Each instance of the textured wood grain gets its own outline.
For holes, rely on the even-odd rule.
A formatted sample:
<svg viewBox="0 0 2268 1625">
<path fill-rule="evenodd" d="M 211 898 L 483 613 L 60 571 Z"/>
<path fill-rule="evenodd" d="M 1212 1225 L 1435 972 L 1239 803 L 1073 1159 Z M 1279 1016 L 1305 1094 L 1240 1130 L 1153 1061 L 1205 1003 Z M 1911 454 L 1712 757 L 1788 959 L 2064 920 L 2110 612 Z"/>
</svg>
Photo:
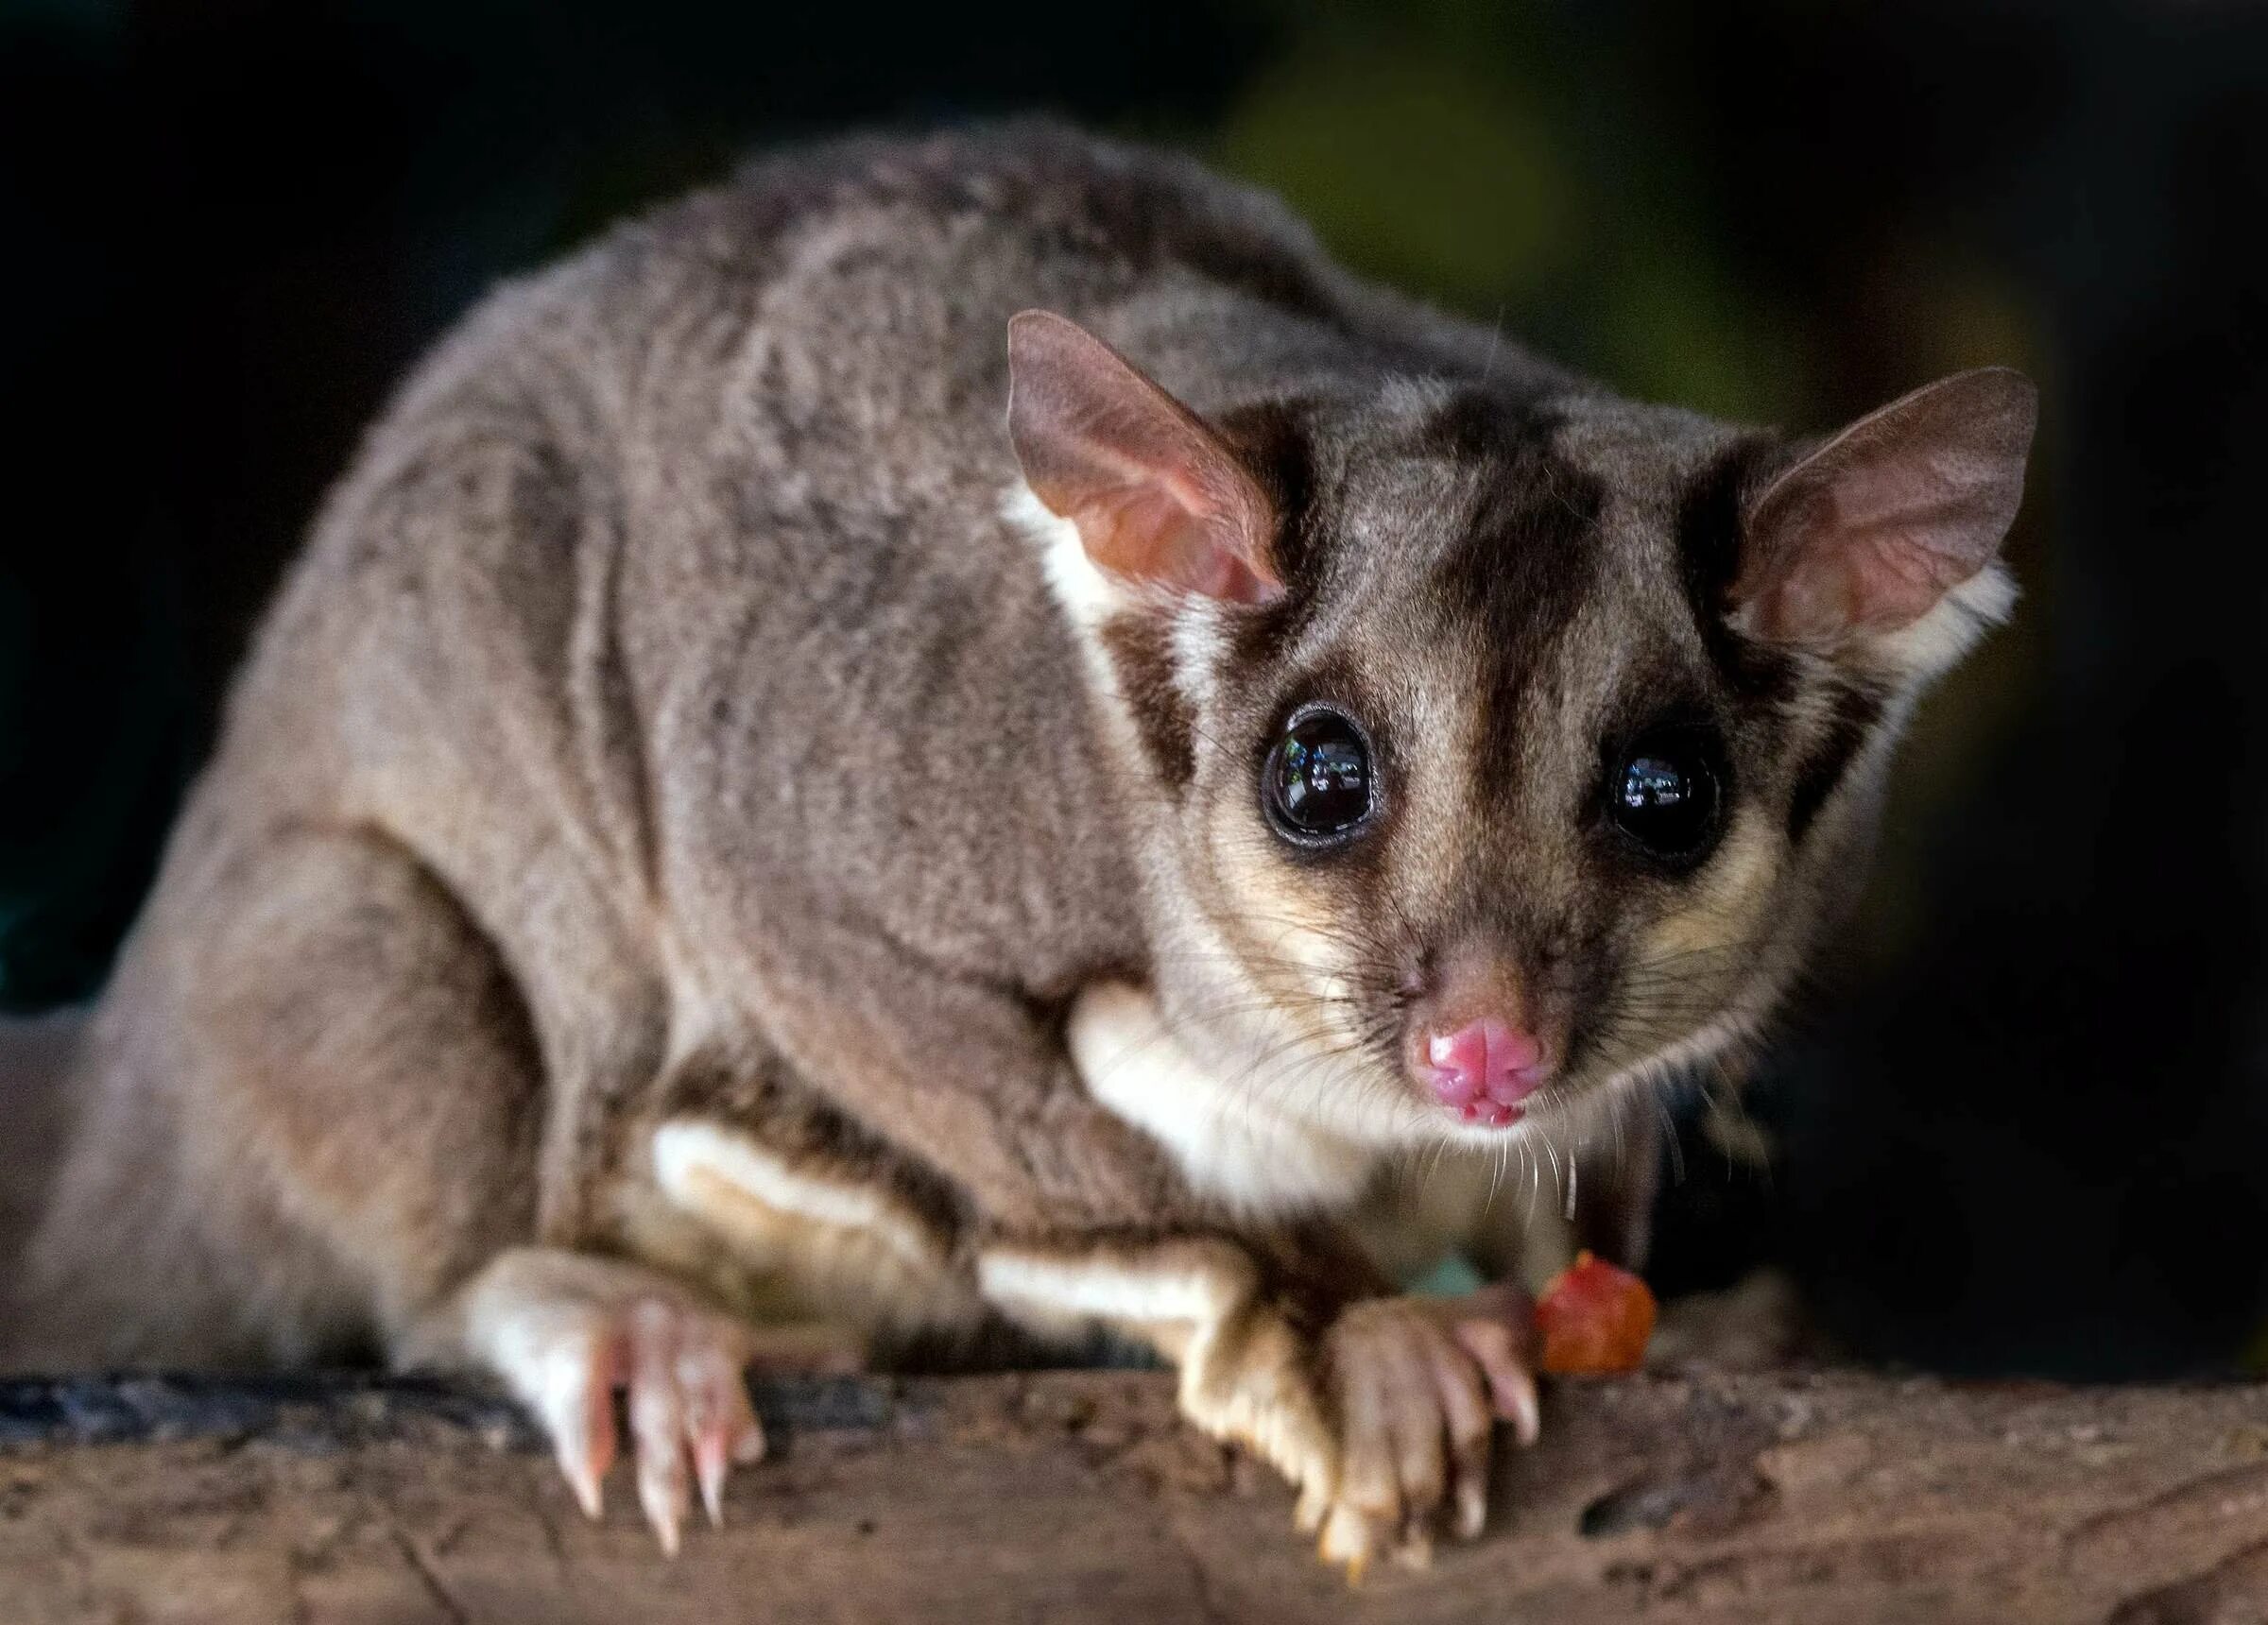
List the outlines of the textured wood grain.
<svg viewBox="0 0 2268 1625">
<path fill-rule="evenodd" d="M 585 1523 L 515 1413 L 491 1398 L 442 1387 L 318 1380 L 254 1386 L 165 1382 L 0 1385 L 0 1617 L 9 1621 L 1677 1621 L 2207 1622 L 2268 1620 L 2268 1392 L 2248 1388 L 2091 1391 L 1885 1380 L 1863 1376 L 1642 1377 L 1561 1387 L 1549 1401 L 1545 1445 L 1504 1464 L 1503 1517 L 1478 1546 L 1444 1549 L 1430 1573 L 1378 1572 L 1357 1592 L 1317 1565 L 1290 1530 L 1288 1493 L 1236 1454 L 1198 1440 L 1176 1421 L 1168 1380 L 1155 1374 L 1081 1373 L 944 1380 L 769 1383 L 758 1395 L 782 1449 L 734 1484 L 725 1531 L 695 1530 L 678 1562 L 659 1557 L 618 1478 L 602 1525 Z"/>
</svg>

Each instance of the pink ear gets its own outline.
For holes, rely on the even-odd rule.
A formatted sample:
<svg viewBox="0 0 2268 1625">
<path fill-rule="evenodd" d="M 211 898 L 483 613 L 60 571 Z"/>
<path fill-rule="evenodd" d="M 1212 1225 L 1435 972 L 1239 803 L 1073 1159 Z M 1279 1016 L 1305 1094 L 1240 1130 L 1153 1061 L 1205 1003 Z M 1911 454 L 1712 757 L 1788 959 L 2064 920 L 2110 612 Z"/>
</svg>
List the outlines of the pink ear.
<svg viewBox="0 0 2268 1625">
<path fill-rule="evenodd" d="M 1099 569 L 1127 581 L 1240 603 L 1268 603 L 1284 590 L 1268 553 L 1276 519 L 1267 496 L 1211 428 L 1103 342 L 1061 316 L 1028 310 L 1013 317 L 1008 326 L 1010 436 L 1027 483 L 1045 507 L 1076 524 L 1088 556 Z"/>
<path fill-rule="evenodd" d="M 1778 641 L 1832 643 L 1857 634 L 1896 630 L 1926 615 L 1950 590 L 1980 573 L 1994 557 L 2020 503 L 2025 462 L 2036 421 L 2036 390 L 2021 374 L 1994 367 L 1964 372 L 1932 384 L 1863 418 L 1778 477 L 1748 507 L 1744 520 L 1741 573 L 1732 592 L 1753 634 Z"/>
</svg>

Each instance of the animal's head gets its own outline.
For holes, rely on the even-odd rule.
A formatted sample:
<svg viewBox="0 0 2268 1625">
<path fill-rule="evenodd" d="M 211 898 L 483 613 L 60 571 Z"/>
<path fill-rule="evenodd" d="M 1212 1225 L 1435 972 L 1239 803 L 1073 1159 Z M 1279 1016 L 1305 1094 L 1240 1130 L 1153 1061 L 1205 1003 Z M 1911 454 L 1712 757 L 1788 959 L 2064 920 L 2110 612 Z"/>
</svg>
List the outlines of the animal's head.
<svg viewBox="0 0 2268 1625">
<path fill-rule="evenodd" d="M 2036 410 L 2033 386 L 2004 368 L 1966 372 L 1916 391 L 1825 439 L 1786 439 L 1601 396 L 1413 376 L 1193 412 L 1098 339 L 1057 316 L 1028 312 L 1010 326 L 1011 431 L 1053 578 L 1102 681 L 1160 908 L 1159 993 L 1184 1034 L 1210 1035 L 1303 1114 L 1373 1144 L 1490 1138 L 1743 1040 L 1786 986 L 1826 906 L 1852 886 L 1892 740 L 1914 696 L 2010 604 L 1997 552 L 2018 506 Z"/>
</svg>

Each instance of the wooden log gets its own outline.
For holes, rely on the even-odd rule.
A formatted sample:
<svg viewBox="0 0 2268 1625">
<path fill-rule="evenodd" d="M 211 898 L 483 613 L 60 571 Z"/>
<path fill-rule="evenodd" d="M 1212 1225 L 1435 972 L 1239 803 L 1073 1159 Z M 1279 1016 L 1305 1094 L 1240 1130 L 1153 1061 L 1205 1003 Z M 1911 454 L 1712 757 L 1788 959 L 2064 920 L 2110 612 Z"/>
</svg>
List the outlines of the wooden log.
<svg viewBox="0 0 2268 1625">
<path fill-rule="evenodd" d="M 0 1383 L 0 1618 L 13 1625 L 64 1621 L 1377 1621 L 1739 1622 L 1984 1621 L 2185 1625 L 2268 1619 L 2268 1391 L 2247 1387 L 2096 1390 L 1887 1379 L 1860 1374 L 1647 1377 L 1560 1385 L 1548 1398 L 1544 1445 L 1502 1463 L 1495 1527 L 1475 1546 L 1444 1546 L 1429 1572 L 1378 1571 L 1358 1590 L 1320 1565 L 1291 1529 L 1289 1493 L 1239 1453 L 1200 1440 L 1176 1419 L 1170 1379 L 1157 1373 L 1081 1372 L 945 1379 L 775 1381 L 757 1390 L 776 1455 L 735 1478 L 725 1530 L 692 1529 L 678 1561 L 661 1558 L 618 1473 L 602 1523 L 586 1523 L 518 1413 L 493 1397 L 448 1386 L 338 1377 L 257 1383 L 162 1379 Z"/>
</svg>

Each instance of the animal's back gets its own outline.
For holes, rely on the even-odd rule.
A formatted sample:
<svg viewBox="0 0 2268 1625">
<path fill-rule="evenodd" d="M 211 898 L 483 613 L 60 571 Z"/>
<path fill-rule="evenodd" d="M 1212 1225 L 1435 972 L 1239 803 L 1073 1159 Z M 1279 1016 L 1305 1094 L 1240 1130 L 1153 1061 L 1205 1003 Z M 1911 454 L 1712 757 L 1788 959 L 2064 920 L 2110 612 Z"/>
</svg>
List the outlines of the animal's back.
<svg viewBox="0 0 2268 1625">
<path fill-rule="evenodd" d="M 662 756 L 696 760 L 725 723 L 716 703 L 785 737 L 843 713 L 898 722 L 916 705 L 1000 705 L 1024 777 L 1050 731 L 1074 737 L 1071 654 L 1025 541 L 998 522 L 1013 466 L 1003 428 L 1005 319 L 1021 308 L 1135 311 L 1218 377 L 1248 376 L 1256 392 L 1358 332 L 1403 343 L 1435 328 L 1337 273 L 1281 206 L 1180 161 L 1034 122 L 917 142 L 856 139 L 754 164 L 730 183 L 671 205 L 490 299 L 419 370 L 335 494 L 244 675 L 222 751 L 223 773 L 261 773 L 267 800 L 331 795 L 333 815 L 400 820 L 429 800 L 459 826 L 464 800 L 508 800 L 474 822 L 501 828 L 539 804 L 571 843 L 606 831 L 605 849 L 585 855 L 631 890 L 651 887 Z M 679 693 L 732 666 L 730 644 L 762 652 L 751 680 L 729 695 Z M 1272 353 L 1251 319 L 1256 307 L 1284 315 L 1294 351 Z M 793 684 L 777 683 L 780 652 L 794 652 Z M 416 844 L 453 845 L 440 828 Z"/>
</svg>

